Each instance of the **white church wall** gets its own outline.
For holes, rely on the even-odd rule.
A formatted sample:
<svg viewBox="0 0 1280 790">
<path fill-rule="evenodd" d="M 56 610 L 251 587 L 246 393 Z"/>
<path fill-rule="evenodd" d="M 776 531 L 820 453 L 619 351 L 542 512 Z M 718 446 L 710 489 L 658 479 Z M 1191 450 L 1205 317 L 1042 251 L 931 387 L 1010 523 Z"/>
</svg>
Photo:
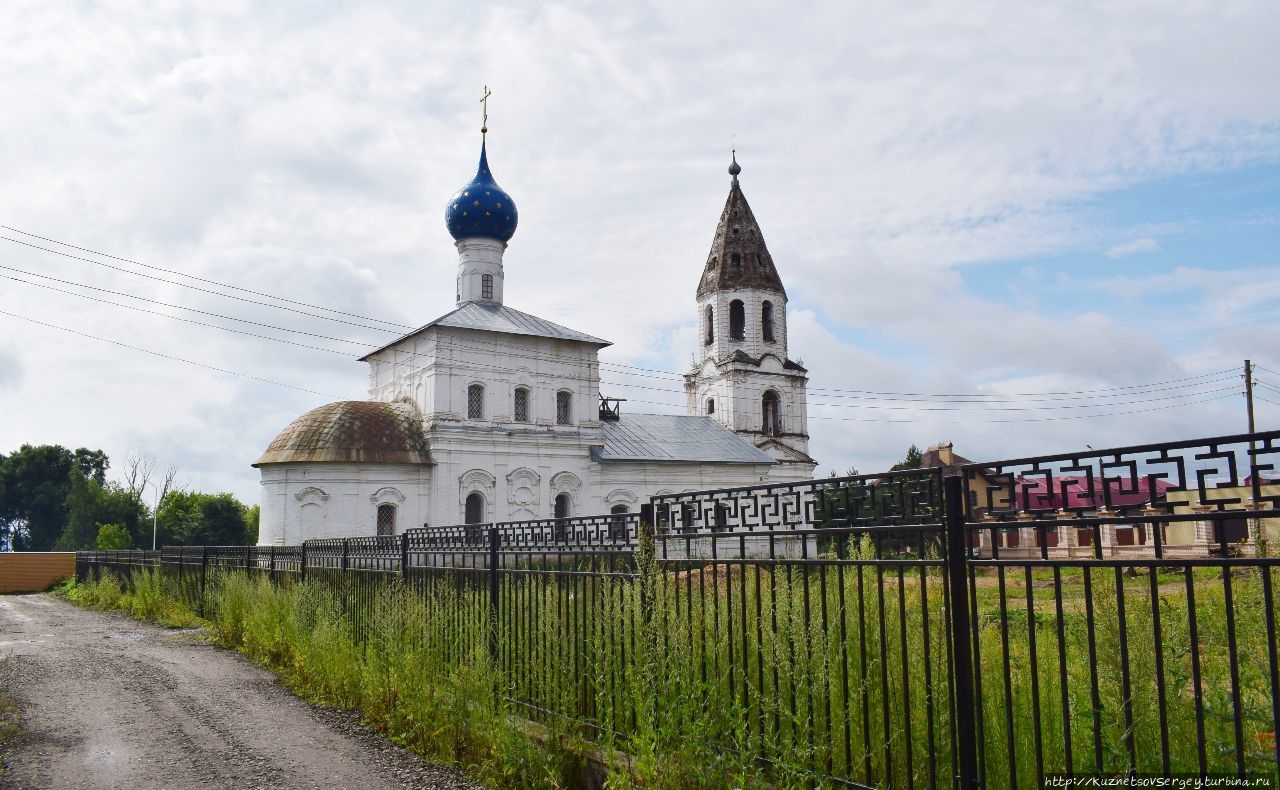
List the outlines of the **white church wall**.
<svg viewBox="0 0 1280 790">
<path fill-rule="evenodd" d="M 262 488 L 259 545 L 293 545 L 307 539 L 377 535 L 377 507 L 383 503 L 396 506 L 395 534 L 422 524 L 430 498 L 432 468 L 422 465 L 332 463 L 297 463 L 293 464 L 266 464 L 261 467 Z"/>
</svg>

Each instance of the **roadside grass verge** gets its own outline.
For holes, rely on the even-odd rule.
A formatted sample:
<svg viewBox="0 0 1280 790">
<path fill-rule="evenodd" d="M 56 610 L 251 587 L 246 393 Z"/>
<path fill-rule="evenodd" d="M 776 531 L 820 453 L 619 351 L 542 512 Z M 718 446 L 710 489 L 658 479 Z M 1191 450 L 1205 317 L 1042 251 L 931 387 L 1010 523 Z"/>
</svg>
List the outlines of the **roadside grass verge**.
<svg viewBox="0 0 1280 790">
<path fill-rule="evenodd" d="M 362 623 L 369 635 L 365 645 L 355 639 L 341 592 L 317 582 L 278 585 L 238 572 L 212 575 L 207 596 L 208 619 L 199 617 L 178 589 L 159 572 L 146 569 L 125 580 L 107 570 L 88 582 L 67 582 L 54 591 L 76 604 L 103 611 L 121 611 L 136 618 L 172 627 L 206 626 L 212 642 L 238 651 L 276 673 L 295 694 L 314 703 L 359 711 L 366 723 L 396 743 L 425 758 L 457 766 L 474 779 L 498 788 L 555 788 L 576 786 L 583 763 L 580 742 L 551 730 L 531 727 L 500 704 L 487 655 L 445 655 L 423 641 L 405 637 L 430 623 L 423 602 L 403 589 L 389 588 L 379 593 L 374 616 Z"/>
<path fill-rule="evenodd" d="M 459 765 L 473 776 L 500 788 L 577 786 L 590 751 L 617 767 L 606 779 L 608 788 L 822 787 L 832 775 L 882 787 L 946 785 L 954 767 L 945 587 L 939 567 L 878 564 L 859 547 L 859 564 L 815 569 L 723 563 L 660 571 L 644 551 L 634 567 L 613 575 L 510 568 L 501 581 L 496 661 L 490 656 L 490 588 L 468 570 L 405 582 L 392 574 L 314 571 L 304 582 L 236 572 L 210 574 L 203 602 L 214 638 L 273 669 L 304 699 L 360 710 L 369 724 L 418 754 Z M 1277 778 L 1272 690 L 1276 634 L 1267 624 L 1280 618 L 1270 569 L 1224 575 L 1216 568 L 1127 576 L 1119 567 L 1052 571 L 1012 568 L 975 571 L 971 600 L 981 708 L 977 735 L 987 786 L 1037 787 L 1045 773 L 1102 774 L 1232 772 L 1238 759 L 1248 771 Z M 106 574 L 75 593 L 93 606 L 162 613 L 169 604 L 137 605 L 133 586 Z M 179 587 L 154 576 L 140 580 L 181 608 Z"/>
</svg>

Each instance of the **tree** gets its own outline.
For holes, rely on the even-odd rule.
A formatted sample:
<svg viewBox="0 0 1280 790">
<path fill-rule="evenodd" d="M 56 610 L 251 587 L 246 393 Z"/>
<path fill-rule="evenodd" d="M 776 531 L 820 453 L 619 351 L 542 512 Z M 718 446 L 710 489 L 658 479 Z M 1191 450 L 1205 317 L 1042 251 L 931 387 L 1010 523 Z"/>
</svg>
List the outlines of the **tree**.
<svg viewBox="0 0 1280 790">
<path fill-rule="evenodd" d="M 127 549 L 131 547 L 131 541 L 129 531 L 121 524 L 103 524 L 99 529 L 93 546 L 99 550 L 116 550 Z"/>
<path fill-rule="evenodd" d="M 0 463 L 0 540 L 16 550 L 46 551 L 51 549 L 61 534 L 68 520 L 68 499 L 73 485 L 72 470 L 76 470 L 84 480 L 102 484 L 108 464 L 107 455 L 101 451 L 82 448 L 72 451 L 58 445 L 24 445 Z"/>
<path fill-rule="evenodd" d="M 919 448 L 913 443 L 909 448 L 903 461 L 893 465 L 890 470 L 895 471 L 917 469 L 921 467 L 922 463 L 922 454 Z"/>
<path fill-rule="evenodd" d="M 213 494 L 173 491 L 160 504 L 158 519 L 161 542 L 170 545 L 245 545 L 249 539 L 251 511 L 229 493 Z"/>
</svg>

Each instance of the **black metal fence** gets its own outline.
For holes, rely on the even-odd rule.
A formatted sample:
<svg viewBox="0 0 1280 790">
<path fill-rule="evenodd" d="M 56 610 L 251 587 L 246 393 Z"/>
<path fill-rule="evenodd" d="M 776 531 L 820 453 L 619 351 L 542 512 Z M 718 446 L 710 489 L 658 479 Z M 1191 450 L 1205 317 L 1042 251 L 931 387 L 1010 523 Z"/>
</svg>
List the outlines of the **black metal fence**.
<svg viewBox="0 0 1280 790">
<path fill-rule="evenodd" d="M 410 530 L 398 537 L 311 541 L 295 547 L 166 547 L 163 552 L 84 552 L 77 569 L 159 567 L 202 607 L 221 572 L 242 571 L 283 580 L 313 579 L 339 589 L 357 640 L 388 588 L 413 590 L 433 626 L 413 638 L 438 641 L 448 660 L 461 664 L 486 655 L 499 674 L 502 696 L 532 719 L 575 726 L 623 744 L 638 732 L 660 728 L 751 759 L 775 775 L 803 782 L 886 787 L 1039 787 L 1048 774 L 1212 773 L 1277 775 L 1280 696 L 1273 547 L 1280 536 L 1280 432 L 656 497 L 638 513 Z"/>
</svg>

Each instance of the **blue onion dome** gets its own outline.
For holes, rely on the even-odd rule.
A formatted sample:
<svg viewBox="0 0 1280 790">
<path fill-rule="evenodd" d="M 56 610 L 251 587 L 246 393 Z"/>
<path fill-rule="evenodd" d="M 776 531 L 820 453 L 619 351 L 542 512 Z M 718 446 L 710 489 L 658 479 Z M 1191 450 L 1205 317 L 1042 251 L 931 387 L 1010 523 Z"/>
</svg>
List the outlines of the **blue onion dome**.
<svg viewBox="0 0 1280 790">
<path fill-rule="evenodd" d="M 514 234 L 518 221 L 518 212 L 513 200 L 494 180 L 489 168 L 485 146 L 483 142 L 478 169 L 474 178 L 454 194 L 445 211 L 447 229 L 455 240 L 470 238 L 488 238 L 506 243 Z"/>
</svg>

